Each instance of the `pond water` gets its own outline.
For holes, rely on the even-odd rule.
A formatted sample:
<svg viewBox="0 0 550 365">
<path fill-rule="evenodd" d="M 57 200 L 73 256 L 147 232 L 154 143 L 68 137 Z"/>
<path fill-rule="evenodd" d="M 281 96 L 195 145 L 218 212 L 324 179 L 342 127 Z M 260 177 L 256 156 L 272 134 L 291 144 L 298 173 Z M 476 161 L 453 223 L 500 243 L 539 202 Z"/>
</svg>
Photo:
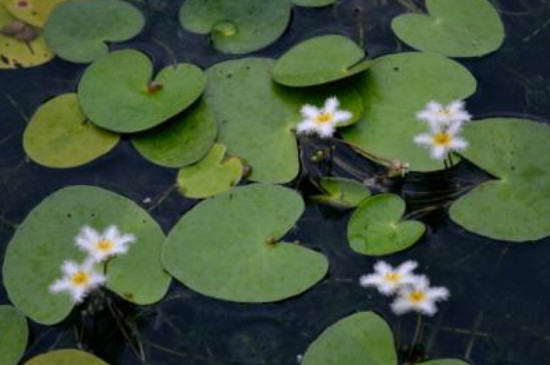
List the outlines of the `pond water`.
<svg viewBox="0 0 550 365">
<path fill-rule="evenodd" d="M 117 301 L 118 322 L 106 308 L 94 321 L 71 318 L 52 328 L 31 323 L 31 336 L 25 359 L 50 349 L 80 346 L 112 364 L 244 364 L 295 364 L 296 359 L 321 332 L 339 319 L 360 310 L 373 310 L 383 315 L 395 332 L 400 326 L 400 341 L 407 344 L 412 338 L 416 321 L 415 316 L 404 316 L 399 320 L 390 312 L 387 301 L 373 290 L 364 290 L 357 285 L 359 276 L 370 271 L 376 259 L 353 253 L 346 241 L 346 228 L 350 213 L 308 202 L 306 212 L 286 238 L 303 242 L 306 246 L 322 252 L 330 260 L 330 272 L 321 282 L 300 296 L 272 304 L 237 304 L 205 297 L 174 281 L 166 298 L 158 304 L 141 308 Z M 425 207 L 436 205 L 441 208 L 417 216 L 429 225 L 424 238 L 412 248 L 387 258 L 392 264 L 414 258 L 435 284 L 447 286 L 453 295 L 437 316 L 427 319 L 423 339 L 424 350 L 431 358 L 460 357 L 479 365 L 527 365 L 548 363 L 550 350 L 550 237 L 534 243 L 517 244 L 500 242 L 469 233 L 451 221 L 445 208 L 447 202 L 488 178 L 484 172 L 464 162 L 447 172 L 424 175 L 411 173 L 401 185 L 379 186 L 406 196 L 412 214 Z M 34 206 L 60 187 L 83 184 L 103 187 L 128 197 L 149 211 L 166 232 L 198 201 L 183 198 L 174 187 L 177 170 L 158 167 L 139 156 L 126 139 L 109 154 L 83 167 L 59 170 L 42 167 L 28 160 L 22 149 L 21 135 L 30 117 L 44 101 L 63 93 L 72 92 L 86 67 L 57 59 L 39 68 L 0 72 L 0 260 L 16 227 Z M 469 110 L 477 119 L 496 115 L 528 117 L 545 122 L 550 114 L 550 64 L 546 58 L 550 41 L 550 3 L 545 0 L 493 0 L 505 23 L 507 35 L 503 48 L 483 58 L 458 60 L 478 79 L 478 91 L 468 102 Z M 294 8 L 290 26 L 279 41 L 253 55 L 276 58 L 300 40 L 328 33 L 346 34 L 364 46 L 370 57 L 407 50 L 394 36 L 389 25 L 394 16 L 407 10 L 405 0 L 340 0 L 334 6 L 318 9 Z M 234 57 L 223 54 L 211 47 L 207 38 L 183 30 L 176 17 L 182 1 L 160 0 L 133 1 L 147 16 L 147 27 L 136 39 L 112 47 L 140 49 L 151 55 L 157 68 L 178 61 L 192 62 L 204 68 Z M 310 180 L 328 172 L 361 180 L 370 178 L 379 168 L 360 157 L 343 144 L 336 144 L 334 166 L 311 163 L 308 157 L 328 144 L 309 139 L 303 141 L 304 177 L 288 186 L 300 189 L 306 196 L 315 192 Z M 5 290 L 0 284 L 0 305 L 9 303 Z"/>
</svg>

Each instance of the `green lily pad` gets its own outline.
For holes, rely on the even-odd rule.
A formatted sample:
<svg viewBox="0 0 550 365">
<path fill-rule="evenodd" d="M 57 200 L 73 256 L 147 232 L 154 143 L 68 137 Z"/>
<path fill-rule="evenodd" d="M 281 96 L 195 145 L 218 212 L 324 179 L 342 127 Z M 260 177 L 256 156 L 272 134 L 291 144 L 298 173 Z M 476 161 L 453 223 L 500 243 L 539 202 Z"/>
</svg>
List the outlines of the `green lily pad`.
<svg viewBox="0 0 550 365">
<path fill-rule="evenodd" d="M 93 355 L 80 350 L 70 349 L 65 349 L 61 350 L 57 350 L 48 352 L 37 356 L 29 360 L 25 365 L 72 365 L 76 364 L 83 365 L 108 365 L 107 363 Z"/>
<path fill-rule="evenodd" d="M 24 42 L 0 33 L 0 69 L 10 69 L 34 67 L 45 63 L 51 60 L 54 55 L 46 43 L 44 37 L 41 35 L 29 42 Z M 12 15 L 0 4 L 0 29 L 17 19 Z"/>
<path fill-rule="evenodd" d="M 368 198 L 362 202 L 352 216 L 348 224 L 348 240 L 353 250 L 359 253 L 367 255 L 385 255 L 401 251 L 411 246 L 421 238 L 425 231 L 425 226 L 422 222 L 409 220 L 401 221 L 406 208 L 405 201 L 395 194 L 381 194 Z"/>
<path fill-rule="evenodd" d="M 450 210 L 451 219 L 471 232 L 499 240 L 518 242 L 537 240 L 550 235 L 550 174 L 547 168 L 550 164 L 550 147 L 548 143 L 550 136 L 550 127 L 533 121 L 508 118 L 496 118 L 469 123 L 464 129 L 464 137 L 470 141 L 470 148 L 461 154 L 476 165 L 490 173 L 498 179 L 486 182 L 477 187 L 454 203 Z"/>
<path fill-rule="evenodd" d="M 12 15 L 28 24 L 41 28 L 44 27 L 45 23 L 52 11 L 54 7 L 63 2 L 68 1 L 66 0 L 1 0 L 0 5 L 4 5 L 5 7 Z"/>
<path fill-rule="evenodd" d="M 177 117 L 177 120 L 163 124 L 157 128 L 132 136 L 132 143 L 141 155 L 148 160 L 161 166 L 177 168 L 190 165 L 202 159 L 208 152 L 212 146 L 217 136 L 217 124 L 213 114 L 202 100 L 197 104 L 192 106 L 182 115 Z"/>
<path fill-rule="evenodd" d="M 0 364 L 5 365 L 16 365 L 23 354 L 27 345 L 28 337 L 28 326 L 25 317 L 20 314 L 16 309 L 8 305 L 0 305 L 0 326 L 2 333 L 0 337 Z"/>
<path fill-rule="evenodd" d="M 54 8 L 45 26 L 45 37 L 55 54 L 66 60 L 77 63 L 88 63 L 108 54 L 109 48 L 105 42 L 121 42 L 131 39 L 141 31 L 145 24 L 145 19 L 139 10 L 127 2 L 118 0 L 74 0 L 60 4 Z"/>
<path fill-rule="evenodd" d="M 95 124 L 103 128 L 117 132 L 125 133 L 138 132 L 152 128 L 166 121 L 184 110 L 200 97 L 206 85 L 206 78 L 201 69 L 194 65 L 182 63 L 175 66 L 169 66 L 160 71 L 152 83 L 151 81 L 153 70 L 150 59 L 142 53 L 132 50 L 124 50 L 114 52 L 92 64 L 85 72 L 78 86 L 78 95 L 80 103 L 85 115 Z"/>
<path fill-rule="evenodd" d="M 336 2 L 338 0 L 292 0 L 290 1 L 296 5 L 304 7 L 322 7 L 330 5 Z"/>
<path fill-rule="evenodd" d="M 194 165 L 183 168 L 178 172 L 177 183 L 180 190 L 184 196 L 197 199 L 210 197 L 230 189 L 237 185 L 243 175 L 243 166 L 241 160 L 236 157 L 232 157 L 225 159 L 226 147 L 220 144 L 215 144 L 205 158 Z"/>
<path fill-rule="evenodd" d="M 462 360 L 456 359 L 441 359 L 439 360 L 433 360 L 425 362 L 420 363 L 417 365 L 470 365 L 470 363 Z"/>
<path fill-rule="evenodd" d="M 343 79 L 361 72 L 365 70 L 371 66 L 371 61 L 364 61 L 365 53 L 353 40 L 341 35 L 326 35 L 309 39 L 297 45 L 284 54 L 277 62 L 273 69 L 273 77 L 275 81 L 286 86 L 299 87 L 318 85 Z"/>
<path fill-rule="evenodd" d="M 168 235 L 162 258 L 165 268 L 177 279 L 193 290 L 208 296 L 231 301 L 256 303 L 277 301 L 297 295 L 311 287 L 325 275 L 328 269 L 328 263 L 325 257 L 296 243 L 278 242 L 277 240 L 292 228 L 304 210 L 304 204 L 299 194 L 292 190 L 280 186 L 256 184 L 233 189 L 202 202 L 185 214 Z"/>
<path fill-rule="evenodd" d="M 69 259 L 81 261 L 86 255 L 75 246 L 74 239 L 82 226 L 88 225 L 97 229 L 103 229 L 114 223 L 124 232 L 136 234 L 137 239 L 127 254 L 115 258 L 109 262 L 107 273 L 108 277 L 107 287 L 129 301 L 139 304 L 150 304 L 159 300 L 164 296 L 171 279 L 164 271 L 160 262 L 160 257 L 164 235 L 160 227 L 144 210 L 128 199 L 112 192 L 91 186 L 72 186 L 53 193 L 32 211 L 18 228 L 7 249 L 3 269 L 4 282 L 10 299 L 16 307 L 34 321 L 43 324 L 55 324 L 64 319 L 70 312 L 74 305 L 67 295 L 49 293 L 49 286 L 60 277 L 60 268 L 63 261 Z"/>
<path fill-rule="evenodd" d="M 357 88 L 362 92 L 364 105 L 368 105 L 361 121 L 343 131 L 343 135 L 346 139 L 372 153 L 390 160 L 396 160 L 409 163 L 411 171 L 431 171 L 445 168 L 443 163 L 432 159 L 426 149 L 415 144 L 413 140 L 414 136 L 429 131 L 426 123 L 416 120 L 415 114 L 425 107 L 430 100 L 434 100 L 445 103 L 455 99 L 463 99 L 474 93 L 476 88 L 476 81 L 467 69 L 454 61 L 436 54 L 411 52 L 380 57 L 358 82 Z"/>
<path fill-rule="evenodd" d="M 335 95 L 340 99 L 342 109 L 353 111 L 354 116 L 350 123 L 356 122 L 361 116 L 363 109 L 361 99 L 354 88 L 339 86 L 310 89 L 291 89 L 275 85 L 271 78 L 272 59 L 247 58 L 220 63 L 207 70 L 209 82 L 205 92 L 205 99 L 209 107 L 214 111 L 220 130 L 218 140 L 227 147 L 229 154 L 243 158 L 252 168 L 250 180 L 273 183 L 282 183 L 290 181 L 297 175 L 299 168 L 297 144 L 293 129 L 301 121 L 300 108 L 305 103 L 321 106 L 326 98 Z"/>
<path fill-rule="evenodd" d="M 45 166 L 55 168 L 66 168 L 79 166 L 87 163 L 107 153 L 115 147 L 119 140 L 119 136 L 100 129 L 88 122 L 79 107 L 76 93 L 61 95 L 43 104 L 34 115 L 25 130 L 23 137 L 23 146 L 25 151 L 33 161 Z"/>
<path fill-rule="evenodd" d="M 354 180 L 342 178 L 323 177 L 320 181 L 321 187 L 325 190 L 325 194 L 313 196 L 311 198 L 316 201 L 342 209 L 350 209 L 358 206 L 360 202 L 370 196 L 370 190 L 362 184 Z"/>
<path fill-rule="evenodd" d="M 334 324 L 327 329 L 311 344 L 303 358 L 302 365 L 397 365 L 397 356 L 394 347 L 393 335 L 389 326 L 381 317 L 372 312 L 359 312 L 343 319 Z"/>
<path fill-rule="evenodd" d="M 291 10 L 288 0 L 272 0 L 268 1 L 246 0 L 234 0 L 230 1 L 222 0 L 186 0 L 180 11 L 180 21 L 184 28 L 192 32 L 202 34 L 209 34 L 215 48 L 225 53 L 238 54 L 248 53 L 262 48 L 276 41 L 285 30 L 290 20 Z"/>
<path fill-rule="evenodd" d="M 438 53 L 451 57 L 472 57 L 485 55 L 498 49 L 501 45 L 505 36 L 504 27 L 498 14 L 489 0 L 426 0 L 426 6 L 430 15 L 420 14 L 404 14 L 394 19 L 392 23 L 392 29 L 401 40 L 412 47 L 422 51 Z"/>
</svg>

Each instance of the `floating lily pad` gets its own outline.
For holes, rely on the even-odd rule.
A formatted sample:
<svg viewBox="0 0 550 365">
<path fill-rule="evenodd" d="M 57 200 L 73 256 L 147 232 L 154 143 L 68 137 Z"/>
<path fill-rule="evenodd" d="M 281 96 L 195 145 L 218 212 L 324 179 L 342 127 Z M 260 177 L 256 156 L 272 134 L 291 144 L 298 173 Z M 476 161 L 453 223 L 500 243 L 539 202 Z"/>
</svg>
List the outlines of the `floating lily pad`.
<svg viewBox="0 0 550 365">
<path fill-rule="evenodd" d="M 68 0 L 1 0 L 0 4 L 5 6 L 6 8 L 12 15 L 28 24 L 41 28 L 44 27 L 45 23 L 55 6 Z"/>
<path fill-rule="evenodd" d="M 489 0 L 426 0 L 426 4 L 429 14 L 406 14 L 399 16 L 393 20 L 392 27 L 397 36 L 404 42 L 414 48 L 424 51 L 438 53 L 451 57 L 468 57 L 481 56 L 496 50 L 501 46 L 505 35 L 503 24 L 497 12 Z"/>
<path fill-rule="evenodd" d="M 372 312 L 359 312 L 343 319 L 334 324 L 327 329 L 311 344 L 303 358 L 302 365 L 397 365 L 397 358 L 392 333 L 387 323 L 379 316 Z"/>
<path fill-rule="evenodd" d="M 148 160 L 161 166 L 178 168 L 190 165 L 198 161 L 206 155 L 212 146 L 217 136 L 217 125 L 213 114 L 208 108 L 204 102 L 200 101 L 175 120 L 164 124 L 154 129 L 132 136 L 132 143 L 141 155 Z"/>
<path fill-rule="evenodd" d="M 296 5 L 304 7 L 322 7 L 330 5 L 336 2 L 338 0 L 292 0 L 290 1 Z"/>
<path fill-rule="evenodd" d="M 109 53 L 109 49 L 106 42 L 120 42 L 131 39 L 139 33 L 145 24 L 145 19 L 139 10 L 125 1 L 113 0 L 74 0 L 56 6 L 47 21 L 45 29 L 45 37 L 55 54 L 66 60 L 77 63 L 89 63 Z"/>
<path fill-rule="evenodd" d="M 409 163 L 412 171 L 431 171 L 444 168 L 443 163 L 432 159 L 426 149 L 414 144 L 413 137 L 428 130 L 426 123 L 416 120 L 415 116 L 418 111 L 424 108 L 431 99 L 445 103 L 455 99 L 463 99 L 474 93 L 476 88 L 476 81 L 466 68 L 448 58 L 435 54 L 413 52 L 397 54 L 380 57 L 358 82 L 357 86 L 363 96 L 363 104 L 369 106 L 360 122 L 343 131 L 344 138 L 376 155 L 392 160 L 397 160 Z"/>
<path fill-rule="evenodd" d="M 137 240 L 127 254 L 113 259 L 108 266 L 108 288 L 130 301 L 139 304 L 149 304 L 160 300 L 164 295 L 171 280 L 161 267 L 160 258 L 164 235 L 157 223 L 143 210 L 133 202 L 124 197 L 109 191 L 89 186 L 74 186 L 59 190 L 48 197 L 32 211 L 18 228 L 7 249 L 3 268 L 4 282 L 10 299 L 16 307 L 37 323 L 54 324 L 64 319 L 74 307 L 68 295 L 49 293 L 49 286 L 61 275 L 60 268 L 63 261 L 68 259 L 83 260 L 86 255 L 75 246 L 74 239 L 82 226 L 88 225 L 101 230 L 112 224 L 118 225 L 121 231 L 136 234 Z"/>
<path fill-rule="evenodd" d="M 229 61 L 215 65 L 207 71 L 209 80 L 205 95 L 205 99 L 208 105 L 214 112 L 220 128 L 219 141 L 227 146 L 229 154 L 243 158 L 252 168 L 250 179 L 263 182 L 282 183 L 290 181 L 297 175 L 299 167 L 296 139 L 292 129 L 301 121 L 300 108 L 305 103 L 321 106 L 326 98 L 335 95 L 340 99 L 342 108 L 353 112 L 353 117 L 350 123 L 356 122 L 360 117 L 363 109 L 361 99 L 352 87 L 335 86 L 331 88 L 299 89 L 292 89 L 275 85 L 272 81 L 270 72 L 273 65 L 273 60 L 257 58 L 248 58 L 239 60 Z"/>
<path fill-rule="evenodd" d="M 312 199 L 321 203 L 333 206 L 337 208 L 344 209 L 354 208 L 363 200 L 370 196 L 370 190 L 362 184 L 354 180 L 342 178 L 325 177 L 321 179 L 320 183 L 322 188 L 325 190 L 325 194 L 312 196 Z"/>
<path fill-rule="evenodd" d="M 28 328 L 26 320 L 16 309 L 8 305 L 0 305 L 0 327 L 2 334 L 0 337 L 0 364 L 5 365 L 16 365 L 23 354 L 27 345 L 28 337 Z"/>
<path fill-rule="evenodd" d="M 48 352 L 37 356 L 29 360 L 25 365 L 73 365 L 77 364 L 82 365 L 108 365 L 107 363 L 93 355 L 79 350 L 71 349 L 65 349 L 61 350 L 57 350 Z"/>
<path fill-rule="evenodd" d="M 47 45 L 43 36 L 39 36 L 35 39 L 29 42 L 24 42 L 0 33 L 0 69 L 11 69 L 32 67 L 40 65 L 49 61 L 54 57 L 53 53 Z M 0 5 L 0 29 L 16 20 L 4 7 Z"/>
<path fill-rule="evenodd" d="M 109 152 L 119 142 L 119 136 L 100 129 L 88 122 L 79 107 L 76 94 L 64 94 L 53 99 L 42 105 L 35 114 L 26 128 L 23 137 L 23 144 L 25 151 L 33 161 L 48 167 L 59 168 L 66 168 L 79 166 L 87 163 Z"/>
<path fill-rule="evenodd" d="M 276 82 L 288 86 L 298 87 L 318 85 L 349 77 L 365 70 L 371 65 L 371 61 L 365 61 L 365 52 L 352 40 L 342 35 L 326 35 L 307 40 L 297 45 L 284 54 L 277 62 L 273 69 L 273 77 Z"/>
<path fill-rule="evenodd" d="M 226 147 L 220 144 L 215 144 L 205 158 L 194 165 L 181 169 L 178 174 L 177 183 L 180 190 L 184 196 L 198 199 L 212 196 L 228 190 L 237 185 L 243 174 L 243 166 L 240 159 L 236 157 L 225 158 Z"/>
<path fill-rule="evenodd" d="M 381 194 L 369 198 L 361 203 L 351 218 L 348 225 L 348 240 L 353 250 L 362 254 L 371 255 L 384 255 L 394 253 L 405 249 L 411 246 L 419 240 L 425 231 L 425 227 L 421 222 L 408 220 L 402 222 L 402 217 L 406 208 L 404 200 L 398 196 L 393 194 Z"/>
<path fill-rule="evenodd" d="M 173 276 L 192 289 L 205 295 L 227 300 L 241 302 L 269 302 L 281 300 L 301 293 L 311 287 L 327 273 L 328 263 L 324 256 L 298 244 L 278 241 L 288 230 L 292 228 L 304 210 L 304 204 L 299 194 L 292 190 L 280 186 L 256 184 L 243 187 L 239 187 L 202 202 L 183 216 L 170 233 L 166 242 L 162 259 L 165 267 Z"/>
<path fill-rule="evenodd" d="M 456 359 L 442 359 L 438 360 L 434 360 L 420 363 L 417 365 L 470 365 L 470 363 L 462 360 Z"/>
<path fill-rule="evenodd" d="M 230 1 L 224 0 L 187 0 L 180 10 L 180 21 L 184 28 L 192 32 L 202 34 L 209 34 L 215 48 L 225 53 L 242 54 L 260 49 L 276 41 L 284 31 L 289 23 L 291 12 L 288 0 L 272 0 L 268 1 L 246 0 L 234 0 Z"/>
<path fill-rule="evenodd" d="M 550 235 L 550 173 L 548 169 L 550 162 L 550 126 L 526 120 L 507 118 L 497 118 L 469 123 L 464 129 L 464 137 L 470 141 L 470 148 L 461 154 L 466 158 L 498 179 L 485 182 L 455 202 L 450 209 L 451 218 L 457 223 L 472 232 L 498 240 L 520 242 L 539 239 Z"/>
<path fill-rule="evenodd" d="M 169 66 L 160 71 L 152 82 L 153 70 L 150 59 L 145 55 L 135 50 L 123 50 L 114 52 L 92 64 L 86 71 L 81 80 L 78 87 L 78 95 L 80 103 L 85 115 L 95 124 L 103 128 L 117 132 L 125 133 L 138 132 L 152 128 L 160 124 L 184 110 L 200 97 L 206 85 L 206 78 L 201 69 L 194 65 L 182 63 L 175 66 Z"/>
</svg>

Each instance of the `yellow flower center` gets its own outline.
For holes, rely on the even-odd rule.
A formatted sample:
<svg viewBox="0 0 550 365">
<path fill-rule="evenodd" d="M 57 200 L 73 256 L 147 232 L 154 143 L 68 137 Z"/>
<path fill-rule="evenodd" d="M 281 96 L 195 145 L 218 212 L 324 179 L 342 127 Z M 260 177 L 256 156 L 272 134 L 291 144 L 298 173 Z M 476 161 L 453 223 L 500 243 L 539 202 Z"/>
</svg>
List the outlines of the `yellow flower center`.
<svg viewBox="0 0 550 365">
<path fill-rule="evenodd" d="M 401 279 L 401 275 L 395 272 L 390 272 L 385 275 L 385 280 L 389 282 L 396 282 Z"/>
<path fill-rule="evenodd" d="M 423 291 L 415 290 L 409 294 L 409 298 L 411 302 L 415 302 L 416 303 L 424 301 L 426 299 L 426 295 Z"/>
<path fill-rule="evenodd" d="M 328 123 L 332 121 L 333 117 L 331 113 L 322 112 L 318 114 L 317 119 L 317 123 L 321 124 Z"/>
<path fill-rule="evenodd" d="M 112 250 L 114 245 L 111 241 L 103 239 L 98 242 L 97 247 L 100 251 L 110 251 Z"/>
<path fill-rule="evenodd" d="M 451 135 L 445 132 L 438 132 L 440 133 L 436 133 L 433 137 L 433 143 L 437 146 L 447 146 L 450 144 L 451 140 Z"/>
<path fill-rule="evenodd" d="M 83 286 L 87 284 L 90 280 L 90 276 L 88 273 L 84 272 L 78 272 L 73 275 L 72 280 L 73 284 L 79 286 Z"/>
</svg>

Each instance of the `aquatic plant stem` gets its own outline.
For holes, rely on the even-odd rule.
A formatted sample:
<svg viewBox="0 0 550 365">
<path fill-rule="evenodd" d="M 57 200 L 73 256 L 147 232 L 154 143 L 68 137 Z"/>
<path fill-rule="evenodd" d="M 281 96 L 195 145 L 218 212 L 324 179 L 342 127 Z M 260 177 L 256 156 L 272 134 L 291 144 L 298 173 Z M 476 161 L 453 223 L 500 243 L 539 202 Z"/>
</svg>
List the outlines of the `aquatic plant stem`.
<svg viewBox="0 0 550 365">
<path fill-rule="evenodd" d="M 421 340 L 422 334 L 422 329 L 423 325 L 422 316 L 423 315 L 419 314 L 417 316 L 417 322 L 415 331 L 411 345 L 409 349 L 408 358 L 412 357 L 414 350 L 418 344 Z"/>
</svg>

